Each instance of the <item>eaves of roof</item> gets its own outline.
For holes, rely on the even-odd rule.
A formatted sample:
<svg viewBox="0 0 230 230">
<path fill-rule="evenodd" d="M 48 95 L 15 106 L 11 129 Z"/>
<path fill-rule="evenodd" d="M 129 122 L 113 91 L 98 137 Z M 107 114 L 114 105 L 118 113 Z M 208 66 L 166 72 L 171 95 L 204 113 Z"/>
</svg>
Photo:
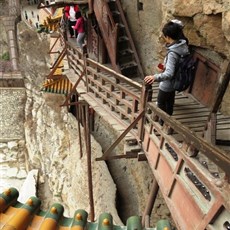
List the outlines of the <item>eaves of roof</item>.
<svg viewBox="0 0 230 230">
<path fill-rule="evenodd" d="M 141 221 L 139 216 L 133 216 L 128 218 L 127 222 L 127 226 L 118 226 L 113 224 L 113 218 L 111 214 L 107 213 L 102 213 L 99 217 L 97 222 L 91 222 L 87 221 L 88 214 L 85 210 L 81 209 L 75 211 L 73 218 L 68 218 L 63 216 L 64 209 L 62 205 L 58 203 L 53 204 L 48 211 L 44 211 L 40 209 L 41 201 L 36 197 L 31 197 L 23 204 L 17 201 L 19 194 L 16 188 L 9 188 L 3 192 L 0 196 L 0 229 L 5 230 L 23 230 L 27 229 L 30 230 L 52 230 L 56 229 L 63 230 L 95 230 L 93 229 L 102 230 L 142 230 Z M 168 220 L 159 220 L 156 227 L 152 228 L 148 228 L 148 230 L 171 230 Z"/>
</svg>

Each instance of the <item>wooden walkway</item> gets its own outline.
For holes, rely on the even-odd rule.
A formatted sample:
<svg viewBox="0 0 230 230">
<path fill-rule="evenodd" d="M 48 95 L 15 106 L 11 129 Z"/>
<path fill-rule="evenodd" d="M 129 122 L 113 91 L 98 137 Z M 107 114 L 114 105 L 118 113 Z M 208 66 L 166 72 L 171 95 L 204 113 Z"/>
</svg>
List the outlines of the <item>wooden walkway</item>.
<svg viewBox="0 0 230 230">
<path fill-rule="evenodd" d="M 203 229 L 209 224 L 213 217 L 219 210 L 219 206 L 225 207 L 224 212 L 228 212 L 230 208 L 228 204 L 226 193 L 228 189 L 219 190 L 215 183 L 217 179 L 222 181 L 225 175 L 229 176 L 229 160 L 228 153 L 215 146 L 206 141 L 209 137 L 206 130 L 209 125 L 208 121 L 211 114 L 211 109 L 194 99 L 191 93 L 187 95 L 184 93 L 176 94 L 174 113 L 171 117 L 166 114 L 156 106 L 156 99 L 158 91 L 158 84 L 153 84 L 153 98 L 151 102 L 146 103 L 145 99 L 146 95 L 145 87 L 143 87 L 143 80 L 134 79 L 130 79 L 95 61 L 83 55 L 82 52 L 71 42 L 66 42 L 66 57 L 63 61 L 68 64 L 68 68 L 64 65 L 66 71 L 62 74 L 66 75 L 75 87 L 72 92 L 77 93 L 79 101 L 85 102 L 91 107 L 120 135 L 116 141 L 108 148 L 98 160 L 105 160 L 125 158 L 135 158 L 142 160 L 139 156 L 145 156 L 145 160 L 147 159 L 150 167 L 174 218 L 182 229 Z M 226 141 L 229 141 L 228 135 L 229 129 L 229 118 L 217 113 L 217 139 L 224 137 Z M 127 153 L 124 147 L 124 152 L 119 155 L 114 155 L 112 151 L 128 133 L 128 139 L 136 142 Z M 180 206 L 179 197 L 183 197 L 183 202 L 189 205 L 189 210 L 185 210 L 183 205 Z M 67 97 L 63 105 L 69 106 L 71 102 L 71 93 Z M 164 120 L 164 126 L 160 125 L 156 118 L 158 117 Z M 186 222 L 190 217 L 195 218 L 194 223 Z M 213 94 L 214 91 L 209 91 L 206 86 L 205 90 Z M 135 147 L 139 147 L 138 152 L 136 151 Z M 216 85 L 211 85 L 214 90 Z M 199 182 L 197 186 L 197 178 L 199 178 Z M 209 98 L 207 93 L 205 99 Z M 195 87 L 196 93 L 197 95 L 197 87 Z M 172 133 L 167 132 L 171 129 Z M 201 102 L 203 97 L 201 93 Z M 200 92 L 203 93 L 202 87 Z M 206 207 L 205 211 L 202 206 Z M 225 181 L 220 182 L 225 184 Z M 146 108 L 145 117 L 144 114 Z"/>
<path fill-rule="evenodd" d="M 175 98 L 174 111 L 172 117 L 182 124 L 188 128 L 197 135 L 201 137 L 205 137 L 205 132 L 207 128 L 207 124 L 208 118 L 211 112 L 210 109 L 200 103 L 191 95 L 184 93 L 177 93 Z M 226 151 L 230 151 L 230 147 L 223 144 L 230 140 L 230 116 L 223 115 L 220 111 L 217 114 L 216 132 L 216 136 L 218 147 Z M 152 102 L 156 104 L 157 98 L 158 88 L 158 84 L 153 84 L 153 93 Z"/>
</svg>

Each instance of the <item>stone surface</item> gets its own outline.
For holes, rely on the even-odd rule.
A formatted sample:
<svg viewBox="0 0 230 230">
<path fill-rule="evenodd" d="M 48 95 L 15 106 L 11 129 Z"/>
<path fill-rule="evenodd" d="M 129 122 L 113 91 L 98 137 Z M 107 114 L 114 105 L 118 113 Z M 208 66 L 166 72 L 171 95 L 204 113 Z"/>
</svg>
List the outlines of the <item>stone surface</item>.
<svg viewBox="0 0 230 230">
<path fill-rule="evenodd" d="M 18 202 L 25 203 L 29 198 L 33 196 L 37 196 L 37 186 L 38 170 L 32 170 L 30 171 L 29 171 L 27 176 L 19 192 Z"/>
<path fill-rule="evenodd" d="M 0 104 L 0 140 L 4 141 L 5 139 L 9 140 L 14 139 L 20 139 L 24 137 L 24 113 L 25 93 L 25 89 L 18 89 L 12 88 L 14 89 L 6 88 L 0 88 L 0 93 L 1 97 Z"/>
<path fill-rule="evenodd" d="M 24 140 L 18 140 L 16 141 L 3 142 L 1 143 L 0 152 L 0 192 L 4 191 L 6 188 L 11 187 L 16 187 L 19 191 L 24 182 L 27 176 L 25 157 L 27 155 Z"/>
</svg>

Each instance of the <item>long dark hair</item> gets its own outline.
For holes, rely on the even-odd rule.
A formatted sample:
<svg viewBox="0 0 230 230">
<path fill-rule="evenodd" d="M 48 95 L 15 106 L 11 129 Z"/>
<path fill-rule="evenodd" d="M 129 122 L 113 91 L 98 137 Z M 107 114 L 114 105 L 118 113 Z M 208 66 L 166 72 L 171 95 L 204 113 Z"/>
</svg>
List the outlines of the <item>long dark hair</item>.
<svg viewBox="0 0 230 230">
<path fill-rule="evenodd" d="M 166 23 L 163 28 L 162 30 L 162 34 L 163 32 L 164 36 L 167 36 L 173 39 L 174 40 L 179 40 L 181 37 L 182 31 L 182 27 L 180 26 L 176 23 L 174 23 L 170 21 L 171 22 Z"/>
<path fill-rule="evenodd" d="M 76 19 L 80 18 L 82 16 L 80 11 L 77 11 L 75 14 Z"/>
</svg>

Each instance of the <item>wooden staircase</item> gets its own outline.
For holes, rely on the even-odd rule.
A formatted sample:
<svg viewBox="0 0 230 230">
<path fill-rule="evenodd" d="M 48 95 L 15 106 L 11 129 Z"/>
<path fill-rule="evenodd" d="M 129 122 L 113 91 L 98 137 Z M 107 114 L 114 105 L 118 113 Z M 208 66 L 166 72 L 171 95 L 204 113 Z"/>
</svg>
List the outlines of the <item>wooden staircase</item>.
<svg viewBox="0 0 230 230">
<path fill-rule="evenodd" d="M 126 20 L 121 4 L 119 0 L 109 0 L 102 3 L 94 3 L 94 8 L 96 17 L 103 37 L 108 51 L 108 54 L 112 63 L 114 70 L 118 70 L 122 74 L 130 78 L 144 78 L 144 75 L 137 52 Z M 107 33 L 110 32 L 117 35 L 112 37 L 115 39 L 108 39 L 110 35 Z M 103 9 L 103 13 L 99 13 L 100 9 L 104 8 Z M 108 21 L 106 22 L 105 18 L 107 18 Z M 104 17 L 107 15 L 109 17 Z"/>
</svg>

